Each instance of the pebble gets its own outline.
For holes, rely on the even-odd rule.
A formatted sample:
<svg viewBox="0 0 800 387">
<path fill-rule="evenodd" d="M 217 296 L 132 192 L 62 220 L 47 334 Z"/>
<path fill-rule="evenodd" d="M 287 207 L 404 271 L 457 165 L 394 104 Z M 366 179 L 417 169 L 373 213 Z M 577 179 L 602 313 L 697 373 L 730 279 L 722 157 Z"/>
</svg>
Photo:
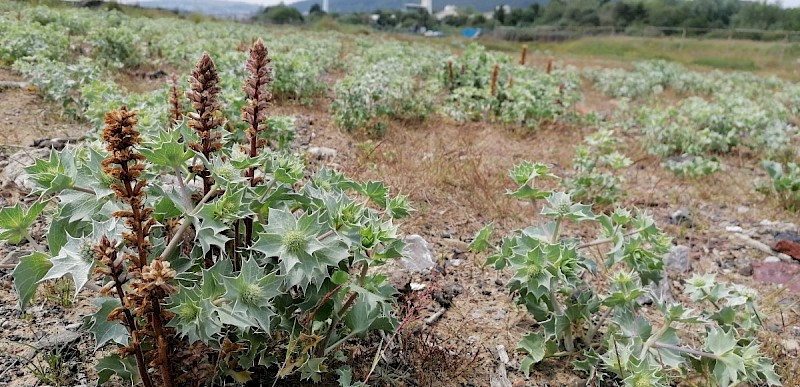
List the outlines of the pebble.
<svg viewBox="0 0 800 387">
<path fill-rule="evenodd" d="M 670 215 L 669 224 L 682 225 L 688 227 L 693 227 L 694 222 L 692 218 L 690 209 L 686 207 L 682 207 L 677 210 Z"/>
<path fill-rule="evenodd" d="M 308 154 L 319 160 L 332 159 L 336 158 L 338 153 L 335 149 L 324 147 L 310 147 L 307 151 Z"/>
<path fill-rule="evenodd" d="M 786 339 L 782 340 L 782 346 L 783 344 L 785 351 L 791 353 L 797 353 L 800 349 L 800 343 L 795 339 Z"/>
<path fill-rule="evenodd" d="M 83 325 L 80 323 L 74 323 L 72 324 L 67 325 L 64 327 L 68 330 L 77 330 Z"/>
<path fill-rule="evenodd" d="M 464 261 L 461 259 L 452 259 L 447 261 L 448 265 L 452 267 L 458 267 L 462 265 Z"/>
<path fill-rule="evenodd" d="M 747 264 L 739 269 L 739 274 L 743 276 L 752 276 L 753 274 L 753 268 L 751 264 Z"/>
<path fill-rule="evenodd" d="M 404 267 L 409 271 L 415 273 L 428 273 L 435 265 L 434 257 L 435 255 L 429 243 L 423 239 L 420 235 L 413 234 L 405 237 L 403 241 L 407 244 L 404 250 L 405 254 L 400 260 Z"/>
<path fill-rule="evenodd" d="M 781 262 L 781 259 L 775 256 L 769 256 L 763 260 L 765 261 L 763 262 L 768 263 L 777 262 Z"/>
<path fill-rule="evenodd" d="M 691 269 L 690 262 L 690 248 L 683 245 L 678 245 L 672 247 L 669 253 L 662 258 L 666 269 L 683 273 L 687 272 Z"/>
</svg>

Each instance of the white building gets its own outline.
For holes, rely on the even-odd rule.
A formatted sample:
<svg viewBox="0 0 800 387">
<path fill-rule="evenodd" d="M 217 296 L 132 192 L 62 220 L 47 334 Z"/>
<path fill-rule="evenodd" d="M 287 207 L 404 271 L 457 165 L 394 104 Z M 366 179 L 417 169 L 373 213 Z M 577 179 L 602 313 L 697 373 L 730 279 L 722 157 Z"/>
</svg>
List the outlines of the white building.
<svg viewBox="0 0 800 387">
<path fill-rule="evenodd" d="M 446 5 L 443 10 L 436 13 L 435 16 L 437 20 L 442 20 L 447 17 L 450 16 L 458 16 L 459 14 L 458 8 L 454 5 Z"/>
</svg>

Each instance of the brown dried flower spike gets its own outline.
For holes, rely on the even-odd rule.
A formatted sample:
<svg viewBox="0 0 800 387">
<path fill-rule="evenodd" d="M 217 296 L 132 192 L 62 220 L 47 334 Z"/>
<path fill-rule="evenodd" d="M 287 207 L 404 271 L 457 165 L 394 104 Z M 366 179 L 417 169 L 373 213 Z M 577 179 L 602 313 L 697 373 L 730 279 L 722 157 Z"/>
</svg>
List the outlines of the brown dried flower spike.
<svg viewBox="0 0 800 387">
<path fill-rule="evenodd" d="M 218 84 L 220 80 L 213 61 L 208 54 L 204 53 L 194 69 L 190 78 L 190 90 L 186 95 L 191 102 L 191 106 L 195 111 L 187 114 L 189 119 L 188 125 L 197 132 L 200 138 L 200 142 L 193 142 L 189 144 L 190 148 L 202 154 L 210 161 L 212 153 L 222 149 L 221 134 L 213 130 L 221 125 L 224 121 L 218 100 L 218 96 L 221 90 Z M 197 165 L 192 170 L 203 179 L 205 193 L 208 193 L 214 184 L 209 171 L 203 165 Z"/>
<path fill-rule="evenodd" d="M 140 143 L 140 133 L 133 127 L 137 124 L 136 113 L 128 111 L 123 105 L 119 110 L 115 110 L 106 114 L 105 119 L 106 125 L 102 134 L 103 140 L 108 144 L 107 149 L 110 154 L 101 164 L 105 172 L 118 181 L 110 186 L 117 199 L 130 205 L 130 210 L 117 211 L 113 215 L 119 218 L 125 218 L 126 226 L 133 232 L 123 234 L 126 246 L 136 249 L 139 257 L 129 257 L 137 268 L 141 268 L 147 264 L 147 255 L 150 245 L 148 236 L 155 221 L 151 216 L 153 210 L 144 206 L 146 181 L 141 176 L 145 166 L 139 162 L 145 157 L 135 152 L 134 147 Z"/>
<path fill-rule="evenodd" d="M 174 75 L 170 77 L 169 82 L 170 89 L 169 90 L 169 127 L 172 128 L 183 119 L 183 105 L 181 101 L 181 94 L 177 76 Z"/>
<path fill-rule="evenodd" d="M 257 156 L 257 148 L 264 145 L 256 142 L 256 138 L 259 133 L 268 129 L 265 121 L 267 117 L 267 110 L 271 97 L 271 93 L 266 88 L 272 81 L 271 75 L 273 70 L 269 67 L 270 60 L 268 56 L 268 51 L 260 39 L 255 42 L 250 52 L 250 56 L 246 64 L 246 69 L 249 74 L 243 89 L 247 96 L 247 103 L 242 109 L 242 120 L 251 125 L 247 132 L 250 139 L 250 156 L 253 157 Z"/>
<path fill-rule="evenodd" d="M 246 64 L 246 69 L 249 74 L 243 89 L 247 96 L 247 103 L 242 109 L 242 120 L 248 123 L 250 127 L 246 130 L 249 141 L 249 157 L 257 157 L 259 149 L 263 148 L 268 143 L 263 138 L 259 139 L 259 134 L 269 129 L 266 123 L 267 111 L 271 98 L 271 94 L 267 87 L 272 81 L 271 75 L 272 70 L 269 66 L 270 60 L 268 56 L 268 51 L 260 39 L 254 43 L 250 51 L 249 59 Z M 245 245 L 249 246 L 252 240 L 253 218 L 247 218 L 245 222 Z M 246 176 L 249 180 L 252 187 L 259 183 L 255 176 L 255 168 L 251 168 L 246 172 Z M 234 263 L 238 268 L 238 262 Z"/>
</svg>

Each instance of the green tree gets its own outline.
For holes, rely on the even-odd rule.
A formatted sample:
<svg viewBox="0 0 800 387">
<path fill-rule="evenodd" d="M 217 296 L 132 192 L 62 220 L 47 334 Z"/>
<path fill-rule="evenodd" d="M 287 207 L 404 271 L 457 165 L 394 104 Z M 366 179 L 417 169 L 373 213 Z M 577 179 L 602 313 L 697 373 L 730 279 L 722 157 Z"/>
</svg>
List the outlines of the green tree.
<svg viewBox="0 0 800 387">
<path fill-rule="evenodd" d="M 300 24 L 304 22 L 304 19 L 300 11 L 295 8 L 282 4 L 274 6 L 266 7 L 260 14 L 256 16 L 256 21 L 276 24 Z"/>
</svg>

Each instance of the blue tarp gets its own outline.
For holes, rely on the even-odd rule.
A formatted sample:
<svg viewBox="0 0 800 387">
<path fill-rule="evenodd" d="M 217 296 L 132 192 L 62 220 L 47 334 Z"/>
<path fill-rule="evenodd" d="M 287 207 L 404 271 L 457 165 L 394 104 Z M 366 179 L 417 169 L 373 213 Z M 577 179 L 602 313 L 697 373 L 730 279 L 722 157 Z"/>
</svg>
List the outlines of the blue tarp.
<svg viewBox="0 0 800 387">
<path fill-rule="evenodd" d="M 466 28 L 462 30 L 462 36 L 468 38 L 476 38 L 480 36 L 482 30 L 479 28 Z"/>
</svg>

